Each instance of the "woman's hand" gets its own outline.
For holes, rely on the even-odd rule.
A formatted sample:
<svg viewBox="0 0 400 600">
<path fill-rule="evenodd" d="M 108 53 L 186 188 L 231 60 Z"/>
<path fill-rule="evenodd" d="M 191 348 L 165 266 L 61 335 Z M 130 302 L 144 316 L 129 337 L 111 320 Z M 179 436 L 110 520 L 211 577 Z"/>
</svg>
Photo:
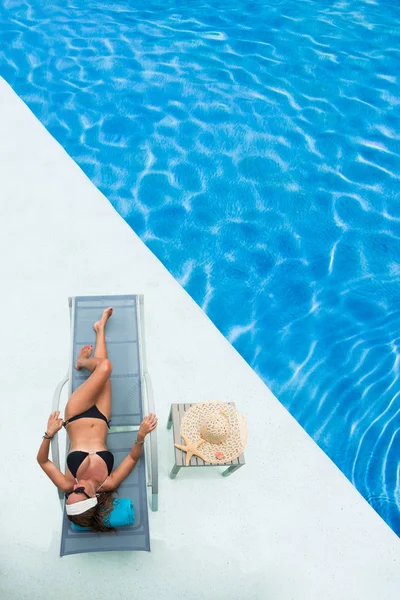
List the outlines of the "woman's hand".
<svg viewBox="0 0 400 600">
<path fill-rule="evenodd" d="M 155 414 L 151 413 L 146 417 L 144 418 L 140 426 L 138 433 L 138 439 L 141 438 L 145 439 L 145 436 L 156 428 L 158 421 L 158 420 Z"/>
<path fill-rule="evenodd" d="M 46 432 L 49 436 L 52 436 L 60 430 L 62 426 L 63 420 L 63 419 L 59 417 L 60 413 L 60 411 L 54 411 L 54 412 L 50 414 L 47 425 Z"/>
</svg>

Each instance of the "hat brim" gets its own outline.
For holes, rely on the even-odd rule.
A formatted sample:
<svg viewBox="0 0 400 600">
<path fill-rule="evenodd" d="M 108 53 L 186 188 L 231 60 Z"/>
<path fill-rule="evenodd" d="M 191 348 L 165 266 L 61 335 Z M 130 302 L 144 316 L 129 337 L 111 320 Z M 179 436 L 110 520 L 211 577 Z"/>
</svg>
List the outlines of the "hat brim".
<svg viewBox="0 0 400 600">
<path fill-rule="evenodd" d="M 201 452 L 205 462 L 212 464 L 224 464 L 236 459 L 243 452 L 247 442 L 248 432 L 246 421 L 243 416 L 232 404 L 220 402 L 205 402 L 194 405 L 185 413 L 181 423 L 180 433 L 194 443 L 201 439 L 200 428 L 204 420 L 217 416 L 222 412 L 229 419 L 230 431 L 226 440 L 219 444 L 212 443 L 205 441 L 201 446 Z"/>
</svg>

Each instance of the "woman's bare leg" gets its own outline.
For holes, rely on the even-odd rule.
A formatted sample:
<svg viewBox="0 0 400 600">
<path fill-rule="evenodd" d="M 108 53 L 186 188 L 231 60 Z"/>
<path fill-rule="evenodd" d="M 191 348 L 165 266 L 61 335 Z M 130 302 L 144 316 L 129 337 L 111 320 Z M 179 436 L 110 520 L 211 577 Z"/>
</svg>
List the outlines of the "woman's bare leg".
<svg viewBox="0 0 400 600">
<path fill-rule="evenodd" d="M 65 421 L 74 416 L 83 412 L 95 405 L 101 392 L 110 376 L 112 371 L 112 367 L 111 363 L 108 359 L 90 358 L 90 354 L 92 350 L 92 346 L 84 346 L 81 350 L 76 365 L 79 370 L 84 368 L 92 372 L 91 376 L 75 390 L 69 399 L 65 411 Z"/>
<path fill-rule="evenodd" d="M 96 333 L 96 342 L 94 354 L 94 358 L 108 358 L 105 337 L 105 327 L 109 318 L 111 317 L 113 310 L 112 308 L 107 308 L 103 313 L 101 319 L 94 324 L 94 329 Z"/>
<path fill-rule="evenodd" d="M 104 311 L 101 319 L 93 325 L 96 333 L 96 344 L 94 354 L 94 359 L 101 360 L 108 359 L 105 337 L 105 329 L 108 319 L 112 316 L 113 308 L 109 308 Z M 105 415 L 107 419 L 110 419 L 111 413 L 111 383 L 110 379 L 107 379 L 102 390 L 97 398 L 96 405 L 99 410 Z"/>
<path fill-rule="evenodd" d="M 107 352 L 105 340 L 105 326 L 112 313 L 112 309 L 108 309 L 103 312 L 102 318 L 93 325 L 96 332 L 96 344 L 94 356 L 90 357 L 92 350 L 92 346 L 86 346 L 81 349 L 76 365 L 77 370 L 85 369 L 89 370 L 92 374 L 86 381 L 73 392 L 66 406 L 65 413 L 65 420 L 66 420 L 89 409 L 94 405 L 109 419 L 111 412 L 111 384 L 109 380 L 112 370 L 112 366 L 107 357 Z"/>
</svg>

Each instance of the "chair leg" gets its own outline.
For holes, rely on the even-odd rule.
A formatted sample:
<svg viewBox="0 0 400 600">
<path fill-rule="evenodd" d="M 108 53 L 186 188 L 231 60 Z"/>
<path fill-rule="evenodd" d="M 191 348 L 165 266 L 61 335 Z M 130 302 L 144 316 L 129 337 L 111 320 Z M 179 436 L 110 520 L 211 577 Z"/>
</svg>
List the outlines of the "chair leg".
<svg viewBox="0 0 400 600">
<path fill-rule="evenodd" d="M 174 480 L 179 471 L 181 467 L 175 464 L 170 473 L 170 478 Z"/>
<path fill-rule="evenodd" d="M 222 473 L 222 476 L 227 477 L 244 465 L 232 465 Z"/>
<path fill-rule="evenodd" d="M 152 494 L 152 511 L 156 512 L 157 510 L 158 512 L 158 494 Z"/>
<path fill-rule="evenodd" d="M 167 429 L 171 429 L 172 425 L 172 405 L 171 407 L 168 419 L 167 428 Z"/>
</svg>

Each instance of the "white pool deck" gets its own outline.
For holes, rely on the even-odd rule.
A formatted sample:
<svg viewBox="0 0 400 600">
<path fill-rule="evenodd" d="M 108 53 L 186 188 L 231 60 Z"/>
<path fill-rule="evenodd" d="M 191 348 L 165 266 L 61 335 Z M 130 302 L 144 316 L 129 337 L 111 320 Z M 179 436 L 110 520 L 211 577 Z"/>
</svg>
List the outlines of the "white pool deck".
<svg viewBox="0 0 400 600">
<path fill-rule="evenodd" d="M 400 545 L 397 537 L 309 437 L 191 299 L 9 87 L 0 79 L 0 181 L 1 381 L 0 600 L 110 598 L 126 599 L 267 600 L 397 600 L 400 596 Z M 36 455 L 47 420 L 54 388 L 67 369 L 69 341 L 68 295 L 145 293 L 148 359 L 160 423 L 158 432 L 160 477 L 159 513 L 150 513 L 151 553 L 102 553 L 59 557 L 61 513 L 55 489 L 36 463 Z M 193 402 L 213 399 L 235 401 L 250 425 L 245 467 L 225 480 L 217 469 L 181 471 L 175 481 L 168 479 L 173 460 L 172 433 L 165 428 L 170 402 Z"/>
</svg>

